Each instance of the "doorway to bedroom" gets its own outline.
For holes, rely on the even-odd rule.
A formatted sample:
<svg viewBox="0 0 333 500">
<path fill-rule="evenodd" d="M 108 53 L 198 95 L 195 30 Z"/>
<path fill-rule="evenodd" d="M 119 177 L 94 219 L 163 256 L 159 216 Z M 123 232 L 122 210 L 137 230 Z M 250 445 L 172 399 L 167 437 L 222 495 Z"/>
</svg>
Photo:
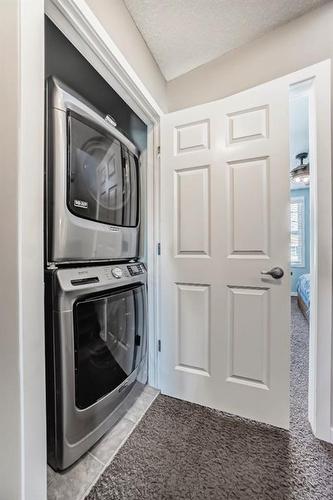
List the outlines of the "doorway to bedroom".
<svg viewBox="0 0 333 500">
<path fill-rule="evenodd" d="M 291 427 L 296 426 L 299 421 L 307 418 L 308 408 L 309 342 L 309 326 L 311 310 L 310 303 L 311 260 L 310 253 L 311 243 L 310 206 L 310 192 L 311 188 L 310 161 L 311 154 L 310 149 L 309 108 L 309 82 L 304 82 L 291 88 L 290 95 L 290 141 L 289 145 L 290 157 L 290 241 L 291 305 L 291 377 L 290 381 L 291 399 L 290 409 L 291 413 Z"/>
</svg>

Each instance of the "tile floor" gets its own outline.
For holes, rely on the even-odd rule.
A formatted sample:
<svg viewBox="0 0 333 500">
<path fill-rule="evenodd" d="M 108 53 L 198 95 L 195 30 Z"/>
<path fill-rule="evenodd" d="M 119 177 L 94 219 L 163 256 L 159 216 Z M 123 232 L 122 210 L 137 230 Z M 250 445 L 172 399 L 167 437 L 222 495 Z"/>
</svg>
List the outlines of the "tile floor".
<svg viewBox="0 0 333 500">
<path fill-rule="evenodd" d="M 68 470 L 62 473 L 57 473 L 48 466 L 48 500 L 83 500 L 95 482 L 123 444 L 141 419 L 159 393 L 160 392 L 156 389 L 147 385 L 133 405 L 111 431 L 104 436 L 81 460 Z"/>
</svg>

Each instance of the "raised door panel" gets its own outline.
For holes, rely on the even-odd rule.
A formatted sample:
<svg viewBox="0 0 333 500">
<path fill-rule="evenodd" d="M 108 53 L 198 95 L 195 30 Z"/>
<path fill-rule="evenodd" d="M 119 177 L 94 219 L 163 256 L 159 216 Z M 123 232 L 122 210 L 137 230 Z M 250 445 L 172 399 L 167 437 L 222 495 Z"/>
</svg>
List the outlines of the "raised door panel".
<svg viewBox="0 0 333 500">
<path fill-rule="evenodd" d="M 202 150 L 209 149 L 209 144 L 210 140 L 209 133 L 209 120 L 205 120 L 181 125 L 175 127 L 175 155 L 197 151 Z"/>
<path fill-rule="evenodd" d="M 228 368 L 228 381 L 236 383 L 245 384 L 263 389 L 268 389 L 268 375 L 269 371 L 268 360 L 269 334 L 269 289 L 241 288 L 231 287 L 228 289 L 229 295 L 228 305 L 229 311 L 229 339 Z"/>
<path fill-rule="evenodd" d="M 209 256 L 209 251 L 210 225 L 209 216 L 210 210 L 209 167 L 204 165 L 203 167 L 192 168 L 175 171 L 175 232 L 176 256 Z"/>
<path fill-rule="evenodd" d="M 185 284 L 176 284 L 177 288 L 177 316 L 178 320 L 177 329 L 177 360 L 176 369 L 205 376 L 209 376 L 209 355 L 210 333 L 209 325 L 210 323 L 210 287 L 207 285 Z"/>
<path fill-rule="evenodd" d="M 269 195 L 268 176 L 268 169 L 269 163 L 267 158 L 260 158 L 228 163 L 229 171 L 229 210 L 230 214 L 229 223 L 230 242 L 229 249 L 231 256 L 266 256 L 269 250 L 268 235 L 269 228 L 268 225 L 268 199 Z"/>
<path fill-rule="evenodd" d="M 228 114 L 228 136 L 230 144 L 238 142 L 247 141 L 255 139 L 263 139 L 268 137 L 268 123 L 269 119 L 268 112 L 268 105 L 256 108 L 238 111 L 233 113 Z"/>
</svg>

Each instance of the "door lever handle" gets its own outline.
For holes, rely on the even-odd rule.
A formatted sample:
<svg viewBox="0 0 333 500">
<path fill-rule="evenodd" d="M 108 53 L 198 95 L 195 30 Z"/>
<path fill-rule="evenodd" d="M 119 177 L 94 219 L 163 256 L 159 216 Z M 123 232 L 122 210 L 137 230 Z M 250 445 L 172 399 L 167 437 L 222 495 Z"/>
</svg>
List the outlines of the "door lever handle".
<svg viewBox="0 0 333 500">
<path fill-rule="evenodd" d="M 284 276 L 284 272 L 282 268 L 278 267 L 275 267 L 268 271 L 261 271 L 261 274 L 264 275 L 268 275 L 275 279 L 280 279 Z"/>
</svg>

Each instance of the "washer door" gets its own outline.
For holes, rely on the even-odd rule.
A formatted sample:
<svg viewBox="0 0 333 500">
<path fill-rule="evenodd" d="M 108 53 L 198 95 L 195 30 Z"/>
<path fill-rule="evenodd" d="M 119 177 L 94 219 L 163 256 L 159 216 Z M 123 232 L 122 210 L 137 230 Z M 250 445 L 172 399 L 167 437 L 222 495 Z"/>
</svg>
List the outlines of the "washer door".
<svg viewBox="0 0 333 500">
<path fill-rule="evenodd" d="M 74 319 L 75 368 L 75 394 L 76 406 L 80 409 L 87 408 L 119 386 L 136 368 L 145 354 L 146 349 L 145 320 L 145 285 L 138 284 L 134 286 L 127 287 L 80 299 L 74 305 L 73 311 Z"/>
</svg>

